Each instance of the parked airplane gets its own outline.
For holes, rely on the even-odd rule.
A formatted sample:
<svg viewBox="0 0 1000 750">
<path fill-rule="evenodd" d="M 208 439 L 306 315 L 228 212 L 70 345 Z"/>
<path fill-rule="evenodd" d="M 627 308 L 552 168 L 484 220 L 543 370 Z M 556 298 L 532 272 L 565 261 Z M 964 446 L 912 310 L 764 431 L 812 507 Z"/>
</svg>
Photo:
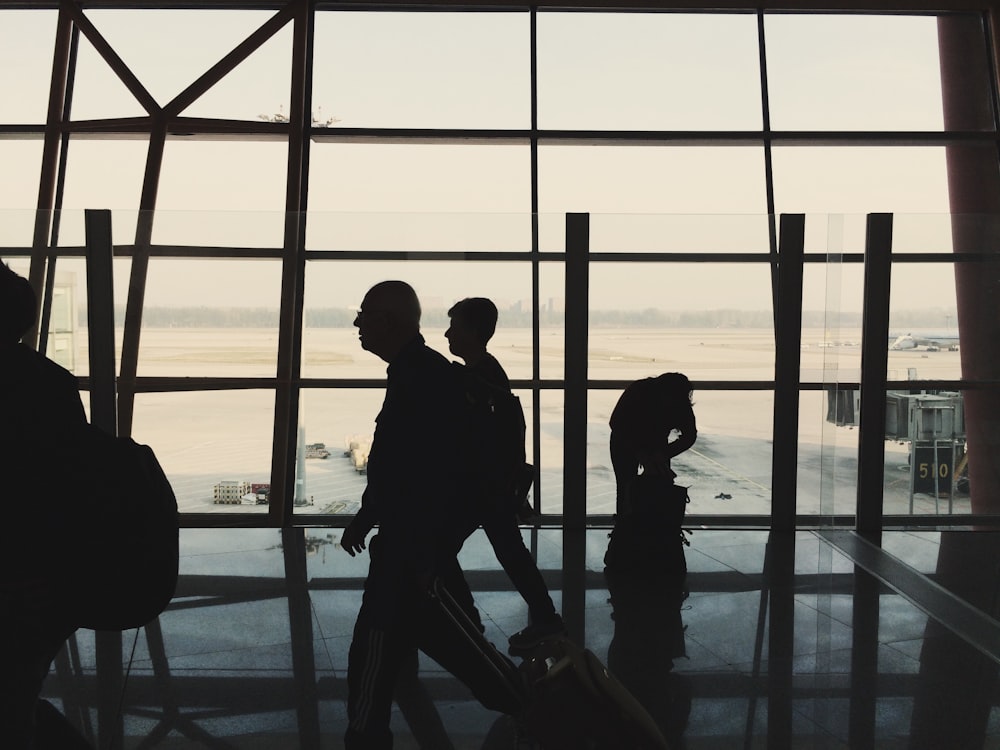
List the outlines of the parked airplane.
<svg viewBox="0 0 1000 750">
<path fill-rule="evenodd" d="M 889 345 L 889 350 L 902 350 L 922 348 L 928 351 L 939 351 L 943 349 L 950 351 L 957 351 L 959 347 L 959 336 L 955 334 L 917 333 L 908 333 L 896 336 Z"/>
</svg>

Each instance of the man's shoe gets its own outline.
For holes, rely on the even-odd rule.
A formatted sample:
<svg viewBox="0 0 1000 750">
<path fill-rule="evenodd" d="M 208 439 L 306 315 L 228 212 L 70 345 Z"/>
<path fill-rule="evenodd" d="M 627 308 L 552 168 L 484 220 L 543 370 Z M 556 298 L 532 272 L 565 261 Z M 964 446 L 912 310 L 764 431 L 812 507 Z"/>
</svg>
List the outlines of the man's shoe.
<svg viewBox="0 0 1000 750">
<path fill-rule="evenodd" d="M 557 615 L 555 619 L 531 624 L 509 638 L 509 647 L 508 652 L 512 655 L 523 655 L 545 641 L 566 636 L 567 632 L 561 618 Z"/>
</svg>

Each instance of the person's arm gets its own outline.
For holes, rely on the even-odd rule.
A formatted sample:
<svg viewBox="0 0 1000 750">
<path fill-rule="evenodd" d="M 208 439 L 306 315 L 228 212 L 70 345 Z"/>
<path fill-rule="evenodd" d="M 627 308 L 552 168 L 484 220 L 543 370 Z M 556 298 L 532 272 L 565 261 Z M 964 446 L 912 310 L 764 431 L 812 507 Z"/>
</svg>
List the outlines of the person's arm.
<svg viewBox="0 0 1000 750">
<path fill-rule="evenodd" d="M 363 494 L 361 507 L 355 517 L 345 529 L 342 535 L 340 544 L 343 549 L 349 553 L 352 557 L 364 550 L 366 546 L 366 537 L 375 524 L 375 516 L 373 496 L 367 487 Z"/>
<path fill-rule="evenodd" d="M 697 431 L 695 417 L 692 409 L 686 416 L 682 424 L 676 428 L 680 433 L 677 439 L 667 444 L 666 453 L 668 459 L 672 458 L 689 449 L 695 444 L 697 437 Z"/>
<path fill-rule="evenodd" d="M 639 452 L 639 461 L 645 471 L 676 477 L 676 473 L 670 469 L 670 460 L 693 446 L 697 438 L 697 431 L 693 411 L 689 411 L 680 424 L 675 427 L 679 434 L 675 440 L 659 442 L 651 450 Z"/>
</svg>

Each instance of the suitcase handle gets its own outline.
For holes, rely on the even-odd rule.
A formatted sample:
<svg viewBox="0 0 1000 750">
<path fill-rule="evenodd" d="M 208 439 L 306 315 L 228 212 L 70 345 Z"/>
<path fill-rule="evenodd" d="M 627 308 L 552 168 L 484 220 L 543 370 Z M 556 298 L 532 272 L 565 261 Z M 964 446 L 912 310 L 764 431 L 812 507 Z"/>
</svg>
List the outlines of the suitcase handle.
<svg viewBox="0 0 1000 750">
<path fill-rule="evenodd" d="M 511 699 L 523 709 L 527 701 L 527 692 L 523 677 L 514 663 L 498 651 L 494 645 L 488 641 L 447 589 L 439 578 L 434 577 L 427 595 L 439 603 L 442 613 L 456 626 L 472 645 L 486 657 L 492 670 L 505 687 Z"/>
</svg>

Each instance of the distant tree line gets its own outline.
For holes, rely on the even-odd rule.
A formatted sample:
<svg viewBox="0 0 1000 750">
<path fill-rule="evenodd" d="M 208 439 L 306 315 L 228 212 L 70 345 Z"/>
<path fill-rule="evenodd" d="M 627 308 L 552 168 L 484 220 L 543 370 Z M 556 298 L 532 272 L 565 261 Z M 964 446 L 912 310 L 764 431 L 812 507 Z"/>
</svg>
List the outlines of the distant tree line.
<svg viewBox="0 0 1000 750">
<path fill-rule="evenodd" d="M 641 310 L 591 310 L 589 316 L 591 326 L 601 328 L 769 328 L 774 324 L 771 310 L 718 309 L 677 311 L 648 308 Z M 192 328 L 276 328 L 279 321 L 279 310 L 263 307 L 146 307 L 143 312 L 143 326 L 159 328 L 173 327 Z M 895 327 L 924 327 L 940 329 L 958 326 L 955 312 L 940 308 L 893 311 L 890 324 Z M 345 307 L 306 309 L 305 323 L 308 328 L 350 328 L 355 318 L 355 312 Z M 824 310 L 805 310 L 802 315 L 803 328 L 821 328 L 834 325 L 850 328 L 861 328 L 861 313 L 838 313 L 835 318 Z M 500 312 L 500 326 L 513 328 L 529 328 L 532 322 L 531 310 L 514 308 Z M 427 328 L 445 328 L 449 324 L 446 308 L 424 310 L 423 323 Z M 560 326 L 565 318 L 562 313 L 546 309 L 539 312 L 541 327 Z M 117 325 L 124 324 L 124 306 L 116 306 L 115 316 Z M 81 309 L 79 326 L 86 327 L 86 309 Z"/>
</svg>

